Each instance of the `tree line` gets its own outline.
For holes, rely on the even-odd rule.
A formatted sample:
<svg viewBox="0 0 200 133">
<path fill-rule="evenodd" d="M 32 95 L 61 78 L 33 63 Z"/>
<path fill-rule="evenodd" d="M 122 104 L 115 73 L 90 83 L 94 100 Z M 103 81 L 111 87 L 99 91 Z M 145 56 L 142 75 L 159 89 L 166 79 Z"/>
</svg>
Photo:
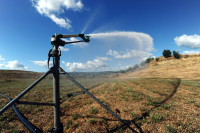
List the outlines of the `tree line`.
<svg viewBox="0 0 200 133">
<path fill-rule="evenodd" d="M 122 73 L 125 73 L 130 71 L 134 71 L 134 70 L 138 69 L 138 68 L 150 63 L 150 62 L 154 60 L 156 58 L 150 57 L 148 58 L 144 61 L 143 60 L 140 64 L 140 66 L 137 64 L 135 66 L 131 67 L 131 66 L 126 70 L 121 70 L 118 72 Z M 166 58 L 173 56 L 171 55 L 171 51 L 169 50 L 164 50 L 162 53 L 162 55 Z M 173 50 L 173 55 L 176 59 L 180 59 L 180 54 L 178 52 L 174 51 Z M 160 59 L 157 57 L 156 60 L 157 61 Z"/>
</svg>

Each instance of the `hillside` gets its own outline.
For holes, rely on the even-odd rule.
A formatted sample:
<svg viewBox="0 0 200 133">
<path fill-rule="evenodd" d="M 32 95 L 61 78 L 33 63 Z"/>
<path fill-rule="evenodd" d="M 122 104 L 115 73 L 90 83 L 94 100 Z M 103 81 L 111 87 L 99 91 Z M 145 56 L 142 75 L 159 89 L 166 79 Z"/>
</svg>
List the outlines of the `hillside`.
<svg viewBox="0 0 200 133">
<path fill-rule="evenodd" d="M 43 73 L 34 72 L 30 71 L 15 70 L 0 70 L 0 79 L 2 80 L 9 79 L 7 80 L 16 79 L 36 79 L 43 75 Z"/>
<path fill-rule="evenodd" d="M 200 54 L 194 54 L 192 55 L 181 55 L 181 58 L 179 59 L 175 59 L 173 56 L 168 58 L 163 57 L 163 56 L 158 58 L 160 58 L 159 61 L 154 60 L 147 65 L 142 69 L 134 72 L 130 72 L 119 78 L 148 78 L 153 77 L 172 78 L 179 78 L 187 80 L 188 79 L 200 79 L 200 71 L 199 67 L 200 63 Z"/>
</svg>

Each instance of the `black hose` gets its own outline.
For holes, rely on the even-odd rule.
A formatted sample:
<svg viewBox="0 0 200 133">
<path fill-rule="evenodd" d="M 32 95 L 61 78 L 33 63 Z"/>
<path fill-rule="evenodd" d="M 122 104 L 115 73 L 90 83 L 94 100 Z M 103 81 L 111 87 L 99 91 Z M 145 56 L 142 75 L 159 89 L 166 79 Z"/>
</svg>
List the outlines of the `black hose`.
<svg viewBox="0 0 200 133">
<path fill-rule="evenodd" d="M 40 131 L 37 129 L 31 124 L 29 122 L 23 118 L 14 105 L 12 105 L 13 108 L 15 112 L 20 120 L 26 127 L 31 133 L 42 133 L 42 131 Z M 10 103 L 11 101 L 12 100 L 8 97 L 4 95 L 0 94 L 2 96 L 8 99 L 9 101 Z"/>
</svg>

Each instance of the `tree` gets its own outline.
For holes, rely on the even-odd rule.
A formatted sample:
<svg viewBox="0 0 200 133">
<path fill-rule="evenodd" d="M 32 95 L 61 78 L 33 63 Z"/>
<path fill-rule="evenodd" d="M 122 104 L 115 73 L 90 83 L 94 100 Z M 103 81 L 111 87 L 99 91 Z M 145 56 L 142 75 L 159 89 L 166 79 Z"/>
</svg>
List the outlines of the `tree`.
<svg viewBox="0 0 200 133">
<path fill-rule="evenodd" d="M 138 64 L 137 64 L 132 68 L 135 70 L 140 67 L 139 66 Z"/>
<path fill-rule="evenodd" d="M 126 70 L 120 70 L 120 73 L 126 73 Z"/>
<path fill-rule="evenodd" d="M 180 54 L 178 52 L 174 51 L 173 52 L 173 56 L 178 59 L 180 58 Z"/>
<path fill-rule="evenodd" d="M 140 66 L 143 66 L 147 64 L 146 61 L 142 61 L 140 64 Z"/>
<path fill-rule="evenodd" d="M 165 58 L 171 57 L 171 51 L 169 50 L 164 50 L 163 53 L 162 53 Z"/>
<path fill-rule="evenodd" d="M 126 71 L 130 71 L 134 70 L 133 67 L 129 67 Z"/>
<path fill-rule="evenodd" d="M 150 57 L 146 59 L 145 62 L 148 63 L 149 63 L 155 59 Z"/>
</svg>

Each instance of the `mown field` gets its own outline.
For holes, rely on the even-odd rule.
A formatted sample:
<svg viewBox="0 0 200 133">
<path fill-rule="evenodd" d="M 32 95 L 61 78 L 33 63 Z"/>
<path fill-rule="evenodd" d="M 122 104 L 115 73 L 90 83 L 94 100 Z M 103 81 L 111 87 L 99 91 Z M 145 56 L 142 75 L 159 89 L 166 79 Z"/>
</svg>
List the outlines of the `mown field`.
<svg viewBox="0 0 200 133">
<path fill-rule="evenodd" d="M 175 132 L 186 133 L 200 133 L 200 80 L 182 80 L 179 78 L 150 78 L 128 79 L 92 78 L 90 79 L 78 79 L 79 82 L 103 103 L 113 111 L 117 109 L 121 112 L 116 114 L 129 124 L 129 126 L 138 132 L 153 132 L 158 133 L 162 132 L 177 133 Z M 102 107 L 99 104 L 86 94 L 75 96 L 69 99 L 61 105 L 61 121 L 64 126 L 64 132 L 90 133 L 97 132 L 125 132 L 127 133 L 132 131 L 124 125 Z M 50 132 L 50 130 L 53 126 L 53 108 L 50 106 L 22 105 L 16 104 L 17 109 L 33 124 L 45 132 Z M 47 78 L 46 78 L 22 98 L 19 100 L 23 101 L 46 102 L 51 103 L 53 99 L 52 88 L 52 80 Z M 0 132 L 26 133 L 28 131 L 18 119 L 13 110 L 10 108 L 0 116 Z M 28 86 L 36 80 L 13 80 L 9 81 L 5 80 L 0 80 L 0 94 L 2 94 L 14 98 Z M 67 79 L 60 79 L 60 95 L 61 99 L 64 99 L 68 93 L 77 92 L 82 91 Z M 1 108 L 8 103 L 7 99 L 0 97 Z"/>
</svg>

